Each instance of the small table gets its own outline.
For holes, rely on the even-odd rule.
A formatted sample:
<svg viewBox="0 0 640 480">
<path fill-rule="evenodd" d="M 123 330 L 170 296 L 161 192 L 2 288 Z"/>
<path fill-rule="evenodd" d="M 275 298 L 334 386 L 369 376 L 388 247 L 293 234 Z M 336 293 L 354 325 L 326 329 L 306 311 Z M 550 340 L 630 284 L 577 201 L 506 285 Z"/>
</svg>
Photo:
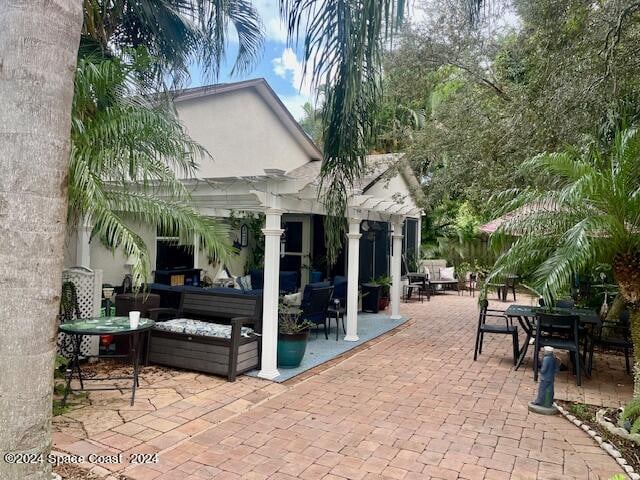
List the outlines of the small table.
<svg viewBox="0 0 640 480">
<path fill-rule="evenodd" d="M 516 318 L 526 334 L 526 339 L 515 367 L 516 371 L 522 365 L 527 352 L 530 340 L 535 334 L 535 325 L 531 322 L 538 312 L 545 311 L 542 307 L 512 304 L 505 310 L 504 315 L 511 318 Z M 595 326 L 599 326 L 601 321 L 597 313 L 593 310 L 576 308 L 554 308 L 553 312 L 571 315 L 578 316 L 581 324 Z"/>
<path fill-rule="evenodd" d="M 63 406 L 71 389 L 71 380 L 76 372 L 80 383 L 80 389 L 85 391 L 100 390 L 120 390 L 120 388 L 108 387 L 84 388 L 84 380 L 96 381 L 101 380 L 132 380 L 132 390 L 131 403 L 133 407 L 136 389 L 139 385 L 138 377 L 140 353 L 139 349 L 140 339 L 143 333 L 147 332 L 154 326 L 155 322 L 149 319 L 141 318 L 137 329 L 130 328 L 129 317 L 99 317 L 73 321 L 60 324 L 59 330 L 72 337 L 73 351 L 70 369 L 67 369 L 65 393 L 62 402 Z M 79 360 L 81 343 L 83 335 L 125 335 L 129 337 L 129 355 L 113 355 L 109 358 L 122 357 L 132 358 L 133 372 L 132 376 L 83 379 Z"/>
</svg>

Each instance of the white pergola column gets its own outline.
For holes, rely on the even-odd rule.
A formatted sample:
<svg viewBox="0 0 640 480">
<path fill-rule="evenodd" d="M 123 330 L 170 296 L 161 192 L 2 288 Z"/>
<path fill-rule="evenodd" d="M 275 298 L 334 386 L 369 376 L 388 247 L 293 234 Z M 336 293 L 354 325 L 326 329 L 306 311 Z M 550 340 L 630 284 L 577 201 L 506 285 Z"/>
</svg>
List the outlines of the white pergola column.
<svg viewBox="0 0 640 480">
<path fill-rule="evenodd" d="M 80 266 L 90 268 L 90 261 L 91 257 L 90 252 L 90 243 L 92 227 L 88 217 L 84 217 L 78 225 L 76 233 L 76 266 Z"/>
<path fill-rule="evenodd" d="M 392 279 L 391 292 L 391 304 L 392 310 L 391 319 L 396 320 L 401 319 L 400 310 L 401 288 L 401 270 L 402 248 L 403 234 L 402 236 L 403 219 L 400 217 L 393 219 L 392 249 L 391 266 L 391 275 Z"/>
<path fill-rule="evenodd" d="M 357 328 L 358 300 L 359 261 L 360 237 L 361 239 L 360 228 L 360 219 L 349 219 L 348 242 L 347 288 L 347 321 L 346 334 L 344 338 L 345 341 L 358 341 Z"/>
<path fill-rule="evenodd" d="M 279 279 L 280 257 L 280 239 L 283 232 L 281 225 L 282 211 L 277 209 L 269 209 L 266 213 L 265 227 L 262 231 L 265 236 L 263 304 L 262 341 L 261 369 L 257 376 L 271 380 L 278 376 L 277 363 L 278 318 Z"/>
</svg>

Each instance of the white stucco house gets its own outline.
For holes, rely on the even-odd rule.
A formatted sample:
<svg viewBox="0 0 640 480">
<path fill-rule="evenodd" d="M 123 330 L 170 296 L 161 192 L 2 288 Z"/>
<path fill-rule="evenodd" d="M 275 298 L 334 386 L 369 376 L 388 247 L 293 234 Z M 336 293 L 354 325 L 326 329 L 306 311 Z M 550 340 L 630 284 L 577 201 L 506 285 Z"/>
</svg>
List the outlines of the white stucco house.
<svg viewBox="0 0 640 480">
<path fill-rule="evenodd" d="M 264 79 L 194 88 L 176 92 L 174 100 L 177 112 L 189 135 L 208 150 L 212 158 L 202 161 L 195 177 L 182 179 L 191 188 L 193 203 L 202 214 L 217 217 L 237 216 L 247 212 L 265 213 L 264 235 L 265 239 L 263 313 L 262 378 L 273 378 L 278 375 L 276 364 L 278 281 L 280 269 L 301 271 L 299 282 L 301 288 L 308 282 L 308 271 L 312 258 L 318 258 L 325 250 L 322 221 L 325 210 L 318 198 L 322 154 L 282 103 Z M 347 216 L 349 228 L 344 251 L 333 272 L 348 277 L 348 297 L 357 300 L 348 302 L 346 340 L 357 340 L 357 306 L 358 284 L 378 275 L 391 273 L 393 284 L 391 295 L 392 316 L 399 316 L 401 257 L 403 251 L 416 252 L 420 244 L 420 188 L 413 174 L 398 154 L 370 155 L 366 174 L 351 191 Z M 129 270 L 126 257 L 120 252 L 113 253 L 91 238 L 90 226 L 84 226 L 67 240 L 66 266 L 82 266 L 102 270 L 104 282 L 119 285 Z M 159 270 L 172 267 L 164 239 L 157 236 L 155 225 L 135 226 L 149 248 L 152 266 Z M 215 276 L 218 266 L 210 265 L 206 257 L 196 250 L 186 259 L 180 259 Z M 238 256 L 225 266 L 235 275 L 243 275 L 248 248 L 242 248 Z"/>
</svg>

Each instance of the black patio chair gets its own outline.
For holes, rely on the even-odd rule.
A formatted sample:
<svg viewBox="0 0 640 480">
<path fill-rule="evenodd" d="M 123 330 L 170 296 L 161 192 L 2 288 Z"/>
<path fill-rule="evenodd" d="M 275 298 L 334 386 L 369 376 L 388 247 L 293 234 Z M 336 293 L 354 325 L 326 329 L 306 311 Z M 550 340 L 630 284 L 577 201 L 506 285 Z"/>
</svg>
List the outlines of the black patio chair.
<svg viewBox="0 0 640 480">
<path fill-rule="evenodd" d="M 577 385 L 581 387 L 581 365 L 582 361 L 580 352 L 579 317 L 574 315 L 543 313 L 536 314 L 536 333 L 533 357 L 534 369 L 534 380 L 538 381 L 538 354 L 540 349 L 546 346 L 549 346 L 559 350 L 565 350 L 570 352 L 573 362 Z"/>
<path fill-rule="evenodd" d="M 503 311 L 488 309 L 488 301 L 485 299 L 480 302 L 480 310 L 477 329 L 474 356 L 474 361 L 477 360 L 477 356 L 482 353 L 483 340 L 485 333 L 494 334 L 511 335 L 512 339 L 512 343 L 513 363 L 516 364 L 519 353 L 518 336 L 518 331 L 517 326 L 513 325 L 512 319 L 506 316 Z M 487 323 L 487 318 L 494 319 L 500 318 L 504 320 L 504 324 L 500 323 Z"/>
<path fill-rule="evenodd" d="M 505 276 L 503 282 L 496 282 L 488 283 L 487 286 L 490 287 L 495 288 L 497 293 L 498 299 L 501 301 L 506 302 L 509 291 L 511 291 L 513 296 L 514 302 L 516 301 L 516 291 L 515 289 L 518 276 L 509 274 Z"/>
<path fill-rule="evenodd" d="M 602 349 L 607 349 L 623 351 L 625 358 L 626 373 L 631 375 L 630 360 L 630 352 L 633 348 L 633 344 L 631 340 L 630 323 L 630 316 L 628 310 L 622 310 L 618 321 L 603 321 L 601 325 L 595 327 L 589 339 L 589 355 L 587 365 L 587 371 L 591 374 L 593 363 L 594 348 L 597 346 Z"/>
<path fill-rule="evenodd" d="M 418 294 L 418 298 L 422 303 L 423 295 L 426 295 L 428 301 L 430 300 L 431 292 L 431 285 L 426 275 L 424 274 L 412 273 L 408 273 L 407 278 L 409 283 L 403 286 L 403 296 L 406 303 L 411 297 L 415 290 Z"/>
<path fill-rule="evenodd" d="M 313 284 L 308 284 L 305 289 L 300 307 L 302 312 L 299 320 L 307 320 L 316 325 L 316 338 L 318 333 L 318 327 L 322 324 L 324 327 L 325 338 L 328 339 L 327 319 L 328 311 L 333 292 L 333 286 L 324 285 L 320 286 L 316 286 Z"/>
</svg>

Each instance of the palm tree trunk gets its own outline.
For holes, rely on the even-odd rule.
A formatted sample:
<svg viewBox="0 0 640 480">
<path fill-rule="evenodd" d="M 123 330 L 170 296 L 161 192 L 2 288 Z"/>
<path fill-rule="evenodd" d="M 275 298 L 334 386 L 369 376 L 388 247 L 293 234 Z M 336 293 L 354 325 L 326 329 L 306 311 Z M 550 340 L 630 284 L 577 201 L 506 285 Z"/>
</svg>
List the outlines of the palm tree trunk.
<svg viewBox="0 0 640 480">
<path fill-rule="evenodd" d="M 51 479 L 48 462 L 19 464 L 5 461 L 5 453 L 26 453 L 46 456 L 50 448 L 53 371 L 55 352 L 56 318 L 60 296 L 64 238 L 67 203 L 66 194 L 73 82 L 82 20 L 82 2 L 75 0 L 33 0 L 29 2 L 3 2 L 0 11 L 0 190 L 0 363 L 0 479 Z"/>
<path fill-rule="evenodd" d="M 620 295 L 616 295 L 612 303 L 612 304 L 607 313 L 606 320 L 609 321 L 619 320 L 620 316 L 626 305 L 623 296 L 619 294 Z"/>
<path fill-rule="evenodd" d="M 617 255 L 613 263 L 613 269 L 614 277 L 618 283 L 620 295 L 629 306 L 630 314 L 630 319 L 631 335 L 634 348 L 634 398 L 640 398 L 640 251 L 632 251 L 627 253 Z"/>
<path fill-rule="evenodd" d="M 634 398 L 640 398 L 640 308 L 633 304 L 630 311 L 630 317 L 631 335 L 634 348 Z"/>
</svg>

